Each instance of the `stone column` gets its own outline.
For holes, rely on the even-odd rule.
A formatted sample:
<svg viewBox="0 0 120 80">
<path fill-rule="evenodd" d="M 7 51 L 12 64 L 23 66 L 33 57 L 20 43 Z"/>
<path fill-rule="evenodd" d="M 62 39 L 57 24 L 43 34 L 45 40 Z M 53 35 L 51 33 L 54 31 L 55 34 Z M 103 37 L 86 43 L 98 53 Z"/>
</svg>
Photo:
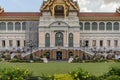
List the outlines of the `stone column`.
<svg viewBox="0 0 120 80">
<path fill-rule="evenodd" d="M 104 38 L 103 43 L 103 45 L 105 48 L 108 47 L 107 44 L 107 40 L 108 39 Z"/>
<path fill-rule="evenodd" d="M 51 31 L 50 42 L 50 47 L 54 47 L 55 45 L 55 35 L 54 31 Z"/>
<path fill-rule="evenodd" d="M 20 40 L 20 47 L 24 47 L 24 39 L 22 37 Z"/>
<path fill-rule="evenodd" d="M 98 39 L 96 39 L 96 47 L 99 48 L 100 46 L 100 40 Z"/>
<path fill-rule="evenodd" d="M 115 39 L 111 38 L 110 43 L 110 47 L 114 48 L 114 40 Z"/>
<path fill-rule="evenodd" d="M 42 30 L 40 33 L 39 31 L 39 47 L 45 47 L 45 34 Z"/>
<path fill-rule="evenodd" d="M 13 46 L 15 49 L 16 45 L 16 38 L 14 36 L 13 41 Z"/>
<path fill-rule="evenodd" d="M 64 47 L 67 47 L 67 36 L 68 38 L 67 33 L 66 31 L 62 34 L 64 34 Z"/>
<path fill-rule="evenodd" d="M 6 46 L 4 47 L 9 48 L 9 39 L 7 37 L 5 41 Z"/>
<path fill-rule="evenodd" d="M 90 37 L 89 42 L 89 46 L 91 49 L 92 45 L 92 39 Z"/>
<path fill-rule="evenodd" d="M 75 31 L 73 35 L 74 39 L 73 37 L 74 45 L 74 47 L 80 47 L 79 43 L 80 35 L 79 31 Z"/>
</svg>

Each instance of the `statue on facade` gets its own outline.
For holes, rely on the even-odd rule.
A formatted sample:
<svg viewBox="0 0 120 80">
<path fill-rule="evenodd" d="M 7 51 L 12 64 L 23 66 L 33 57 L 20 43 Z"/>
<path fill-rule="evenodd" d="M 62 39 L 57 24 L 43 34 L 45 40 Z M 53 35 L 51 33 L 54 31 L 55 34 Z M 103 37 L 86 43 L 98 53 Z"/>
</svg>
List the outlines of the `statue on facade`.
<svg viewBox="0 0 120 80">
<path fill-rule="evenodd" d="M 117 11 L 115 12 L 120 13 L 120 7 L 115 10 Z"/>
<path fill-rule="evenodd" d="M 0 5 L 0 13 L 4 12 L 4 7 L 3 9 Z"/>
</svg>

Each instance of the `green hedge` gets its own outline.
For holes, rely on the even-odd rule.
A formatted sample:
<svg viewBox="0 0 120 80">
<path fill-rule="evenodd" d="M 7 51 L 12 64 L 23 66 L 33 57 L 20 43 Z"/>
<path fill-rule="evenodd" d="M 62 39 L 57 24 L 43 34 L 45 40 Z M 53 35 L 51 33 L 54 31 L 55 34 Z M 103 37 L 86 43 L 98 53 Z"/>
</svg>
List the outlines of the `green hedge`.
<svg viewBox="0 0 120 80">
<path fill-rule="evenodd" d="M 86 71 L 81 69 L 79 69 L 75 71 L 70 72 L 65 74 L 61 74 L 47 75 L 38 76 L 36 77 L 31 74 L 33 73 L 31 73 L 27 70 L 22 70 L 18 68 L 4 68 L 0 69 L 0 80 L 120 80 L 120 68 L 118 67 L 111 67 L 109 71 L 101 76 L 97 77 L 98 76 L 93 75 Z"/>
<path fill-rule="evenodd" d="M 30 77 L 31 76 L 33 75 L 27 70 L 22 70 L 18 68 L 3 68 L 1 69 L 0 70 L 0 80 L 24 80 Z"/>
</svg>

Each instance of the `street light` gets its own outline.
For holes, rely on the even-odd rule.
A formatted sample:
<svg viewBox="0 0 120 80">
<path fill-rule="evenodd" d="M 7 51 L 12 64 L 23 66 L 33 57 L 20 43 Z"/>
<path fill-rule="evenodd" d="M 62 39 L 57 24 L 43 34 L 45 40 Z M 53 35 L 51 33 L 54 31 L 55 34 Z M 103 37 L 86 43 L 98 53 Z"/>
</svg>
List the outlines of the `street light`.
<svg viewBox="0 0 120 80">
<path fill-rule="evenodd" d="M 85 42 L 83 42 L 83 48 L 84 52 L 83 50 L 82 60 L 83 64 L 85 61 L 85 52 L 84 54 L 85 48 Z"/>
<path fill-rule="evenodd" d="M 32 53 L 33 49 L 34 46 L 32 41 L 30 40 L 31 41 L 27 42 L 28 46 L 30 49 L 30 59 L 29 57 L 31 63 L 32 61 L 33 63 L 33 57 Z"/>
<path fill-rule="evenodd" d="M 95 46 L 94 48 L 95 52 L 94 50 L 94 56 L 93 57 L 95 61 L 96 57 L 97 51 Z"/>
</svg>

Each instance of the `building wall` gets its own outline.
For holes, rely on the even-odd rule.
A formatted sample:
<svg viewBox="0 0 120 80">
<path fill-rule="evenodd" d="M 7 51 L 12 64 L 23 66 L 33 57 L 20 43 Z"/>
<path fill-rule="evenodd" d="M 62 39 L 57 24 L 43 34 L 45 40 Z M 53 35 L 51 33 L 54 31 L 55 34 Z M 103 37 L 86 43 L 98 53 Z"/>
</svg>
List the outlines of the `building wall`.
<svg viewBox="0 0 120 80">
<path fill-rule="evenodd" d="M 92 42 L 93 44 L 93 42 L 91 41 L 96 40 L 96 46 L 94 47 L 101 48 L 109 48 L 113 49 L 116 48 L 120 48 L 120 43 L 119 45 L 120 41 L 119 42 L 120 38 L 120 34 L 119 36 L 120 31 L 120 22 L 118 21 L 80 21 L 82 24 L 83 22 L 83 27 L 85 27 L 85 23 L 88 22 L 90 23 L 90 30 L 86 30 L 83 28 L 80 33 L 80 41 L 81 39 L 83 43 L 86 39 L 87 40 L 89 41 L 89 46 L 87 47 L 93 48 Z M 99 30 L 99 23 L 102 22 L 105 24 L 105 30 Z M 98 23 L 97 24 L 98 29 L 96 30 L 92 30 L 92 23 L 94 22 Z M 107 31 L 106 26 L 108 22 L 112 23 L 112 30 L 108 30 Z M 114 25 L 115 22 L 117 22 L 119 25 L 118 24 L 119 29 L 117 30 L 115 30 L 113 29 Z M 117 46 L 114 45 L 114 40 L 117 40 L 118 41 Z M 103 46 L 100 46 L 100 40 L 103 40 Z M 110 40 L 110 46 L 108 46 L 107 41 Z"/>
<path fill-rule="evenodd" d="M 5 25 L 6 29 L 4 30 L 0 30 L 0 48 L 2 48 L 2 40 L 5 40 L 5 47 L 3 47 L 7 49 L 8 48 L 13 48 L 17 47 L 16 41 L 19 40 L 20 42 L 20 47 L 24 47 L 25 34 L 25 30 L 22 30 L 22 23 L 25 21 L 0 21 L 1 24 L 3 22 L 7 25 Z M 21 29 L 19 30 L 15 30 L 15 23 L 17 22 L 21 23 L 20 24 Z M 8 25 L 7 24 L 10 22 L 14 23 L 13 24 L 13 30 L 8 30 Z M 9 47 L 10 45 L 9 44 L 9 40 L 12 40 L 12 45 L 14 46 Z"/>
</svg>

